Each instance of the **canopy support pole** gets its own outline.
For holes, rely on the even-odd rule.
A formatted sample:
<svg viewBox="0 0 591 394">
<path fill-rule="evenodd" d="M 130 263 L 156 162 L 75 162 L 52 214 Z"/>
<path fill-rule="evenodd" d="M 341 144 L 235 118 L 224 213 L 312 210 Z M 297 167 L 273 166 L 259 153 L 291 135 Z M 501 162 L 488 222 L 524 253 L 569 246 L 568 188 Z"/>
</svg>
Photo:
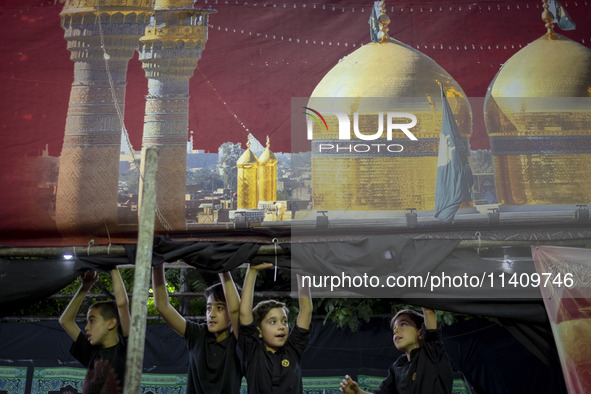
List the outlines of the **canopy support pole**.
<svg viewBox="0 0 591 394">
<path fill-rule="evenodd" d="M 140 392 L 140 383 L 143 367 L 144 349 L 146 332 L 147 310 L 147 301 L 149 297 L 149 283 L 151 267 L 155 220 L 156 188 L 156 179 L 158 164 L 158 156 L 156 148 L 147 148 L 144 155 L 142 198 L 140 212 L 137 249 L 135 265 L 133 297 L 132 301 L 131 320 L 126 362 L 124 393 L 129 394 Z"/>
</svg>

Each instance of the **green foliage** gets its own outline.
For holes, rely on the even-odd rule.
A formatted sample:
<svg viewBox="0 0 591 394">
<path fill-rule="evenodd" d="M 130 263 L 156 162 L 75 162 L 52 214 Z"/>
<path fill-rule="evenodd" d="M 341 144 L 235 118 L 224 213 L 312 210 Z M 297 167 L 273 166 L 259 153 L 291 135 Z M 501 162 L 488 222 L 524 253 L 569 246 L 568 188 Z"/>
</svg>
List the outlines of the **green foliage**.
<svg viewBox="0 0 591 394">
<path fill-rule="evenodd" d="M 229 188 L 233 190 L 237 190 L 237 172 L 236 163 L 244 151 L 241 147 L 241 143 L 234 144 L 230 142 L 226 142 L 220 146 L 218 150 L 219 164 L 219 168 L 223 179 L 224 187 Z"/>
<path fill-rule="evenodd" d="M 356 331 L 358 327 L 360 319 L 361 319 L 368 323 L 372 315 L 372 305 L 377 300 L 373 299 L 343 298 L 326 298 L 314 302 L 318 305 L 316 309 L 317 311 L 323 311 L 325 316 L 324 323 L 331 321 L 337 324 L 338 327 L 348 326 L 352 331 Z"/>
</svg>

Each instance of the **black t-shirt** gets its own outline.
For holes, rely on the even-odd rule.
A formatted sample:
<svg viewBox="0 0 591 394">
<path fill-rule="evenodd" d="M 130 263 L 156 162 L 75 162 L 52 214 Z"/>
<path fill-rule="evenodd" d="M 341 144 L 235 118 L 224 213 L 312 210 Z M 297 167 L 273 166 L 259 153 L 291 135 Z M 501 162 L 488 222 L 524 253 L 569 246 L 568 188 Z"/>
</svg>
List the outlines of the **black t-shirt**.
<svg viewBox="0 0 591 394">
<path fill-rule="evenodd" d="M 109 348 L 93 345 L 89 342 L 85 334 L 81 331 L 77 339 L 71 346 L 70 353 L 87 368 L 83 389 L 83 393 L 119 393 L 123 391 L 125 374 L 125 367 L 127 346 L 126 339 L 120 336 L 117 344 Z"/>
<path fill-rule="evenodd" d="M 410 355 L 412 360 L 408 361 L 406 354 L 401 355 L 388 369 L 388 375 L 374 394 L 452 394 L 453 373 L 449 359 L 441 339 L 441 329 L 427 330 L 423 325 L 424 339 L 424 344 L 420 347 L 411 351 Z"/>
<path fill-rule="evenodd" d="M 248 388 L 248 393 L 257 394 L 289 394 L 303 393 L 301 363 L 302 355 L 310 337 L 310 331 L 301 328 L 296 325 L 290 334 L 284 346 L 275 353 L 268 351 L 259 337 L 258 328 L 253 324 L 247 325 L 240 325 L 238 348 L 242 355 L 243 368 L 245 372 Z"/>
<path fill-rule="evenodd" d="M 190 321 L 186 322 L 185 338 L 189 352 L 189 365 L 187 389 L 187 394 L 232 394 L 239 393 L 242 376 L 239 359 L 236 354 L 236 348 L 237 340 L 232 333 L 222 341 L 217 342 L 215 336 L 207 330 L 207 324 L 200 324 Z"/>
</svg>

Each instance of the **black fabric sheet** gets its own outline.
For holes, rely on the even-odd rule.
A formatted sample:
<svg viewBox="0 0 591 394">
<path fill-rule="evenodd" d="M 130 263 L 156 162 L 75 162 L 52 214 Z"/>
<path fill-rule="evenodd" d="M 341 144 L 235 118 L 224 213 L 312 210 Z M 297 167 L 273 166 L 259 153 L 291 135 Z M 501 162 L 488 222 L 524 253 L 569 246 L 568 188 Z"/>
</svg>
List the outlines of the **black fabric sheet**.
<svg viewBox="0 0 591 394">
<path fill-rule="evenodd" d="M 459 240 L 414 240 L 392 235 L 384 235 L 351 240 L 302 242 L 295 236 L 292 243 L 280 245 L 288 253 L 277 260 L 278 264 L 301 274 L 316 275 L 357 275 L 365 273 L 369 275 L 442 275 L 480 275 L 485 271 L 497 275 L 502 272 L 500 264 L 483 260 L 472 250 L 455 250 Z M 550 364 L 550 355 L 555 347 L 544 306 L 537 288 L 508 287 L 502 288 L 486 284 L 479 288 L 453 288 L 438 289 L 435 293 L 427 288 L 410 288 L 384 293 L 385 289 L 360 289 L 352 296 L 376 298 L 393 298 L 393 302 L 423 306 L 458 313 L 499 318 L 519 340 L 545 363 Z M 61 259 L 49 260 L 0 260 L 0 315 L 8 314 L 20 305 L 41 299 L 58 291 L 88 269 L 107 271 L 118 265 L 135 263 L 136 245 L 125 245 L 127 256 L 77 256 L 70 260 Z M 255 256 L 260 246 L 254 243 L 228 242 L 176 242 L 157 236 L 154 240 L 152 265 L 156 266 L 164 262 L 183 261 L 196 268 L 215 273 L 232 270 L 242 264 L 257 260 L 274 261 L 274 256 Z M 524 262 L 515 267 L 516 272 L 535 272 L 532 262 Z"/>
<path fill-rule="evenodd" d="M 32 303 L 55 293 L 70 283 L 83 272 L 88 270 L 88 266 L 84 263 L 75 259 L 68 260 L 64 259 L 40 260 L 8 260 L 0 258 L 0 316 L 10 308 L 16 307 L 21 303 Z"/>
<path fill-rule="evenodd" d="M 80 275 L 88 270 L 108 271 L 119 265 L 135 264 L 136 245 L 125 245 L 127 256 L 74 256 L 70 259 L 60 258 L 49 260 L 16 260 L 0 259 L 0 317 L 8 314 L 22 305 L 37 301 L 55 293 L 70 283 Z M 222 272 L 229 271 L 250 260 L 256 253 L 261 245 L 253 243 L 211 242 L 174 242 L 161 237 L 155 237 L 153 246 L 152 265 L 157 266 L 165 262 L 173 262 L 181 260 L 193 267 L 211 272 Z"/>
<path fill-rule="evenodd" d="M 152 266 L 158 266 L 165 262 L 173 262 L 181 260 L 187 264 L 199 269 L 215 273 L 229 271 L 251 260 L 261 246 L 255 243 L 233 242 L 210 242 L 172 241 L 163 237 L 157 236 L 153 242 Z M 107 256 L 78 256 L 79 259 L 95 269 L 104 270 L 111 269 L 118 265 L 135 263 L 137 244 L 125 244 L 126 256 L 113 257 Z"/>
</svg>

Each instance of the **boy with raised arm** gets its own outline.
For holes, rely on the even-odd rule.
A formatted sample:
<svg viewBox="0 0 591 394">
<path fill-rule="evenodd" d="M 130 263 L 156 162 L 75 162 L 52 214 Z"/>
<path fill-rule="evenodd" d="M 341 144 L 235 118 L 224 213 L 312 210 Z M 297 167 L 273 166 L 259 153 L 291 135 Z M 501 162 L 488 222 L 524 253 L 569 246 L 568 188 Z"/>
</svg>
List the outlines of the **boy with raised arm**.
<svg viewBox="0 0 591 394">
<path fill-rule="evenodd" d="M 172 329 L 185 339 L 189 352 L 189 365 L 187 389 L 186 394 L 232 394 L 239 393 L 242 376 L 239 359 L 236 354 L 236 346 L 238 335 L 238 320 L 240 297 L 229 272 L 219 274 L 221 283 L 212 286 L 205 290 L 206 306 L 206 323 L 199 324 L 186 319 L 170 304 L 164 276 L 164 264 L 153 268 L 153 278 L 154 300 L 158 311 Z"/>
<path fill-rule="evenodd" d="M 92 270 L 84 273 L 81 286 L 59 319 L 60 324 L 74 341 L 70 353 L 88 369 L 83 386 L 83 393 L 97 393 L 102 392 L 117 393 L 122 392 L 125 376 L 125 366 L 127 346 L 126 339 L 129 333 L 130 321 L 129 303 L 126 291 L 118 269 L 112 269 L 111 274 L 114 291 L 115 301 L 96 302 L 89 307 L 87 314 L 87 322 L 84 332 L 78 327 L 75 320 L 81 305 L 87 293 L 98 280 L 98 274 Z"/>
<path fill-rule="evenodd" d="M 438 326 L 435 311 L 427 308 L 422 308 L 423 315 L 411 309 L 401 310 L 395 315 L 390 324 L 393 331 L 393 341 L 396 348 L 404 353 L 388 368 L 388 375 L 375 393 L 380 394 L 392 393 L 435 394 L 452 394 L 453 374 L 450 362 L 441 339 L 441 330 Z M 350 394 L 366 394 L 367 392 L 359 388 L 358 384 L 347 375 L 340 385 L 340 391 Z"/>
<path fill-rule="evenodd" d="M 238 347 L 242 355 L 242 364 L 245 372 L 249 394 L 269 394 L 273 393 L 290 394 L 303 392 L 301 363 L 302 355 L 309 339 L 312 310 L 311 296 L 309 287 L 302 287 L 301 278 L 298 274 L 299 311 L 296 324 L 290 334 L 287 317 L 288 313 L 285 304 L 274 300 L 261 301 L 253 310 L 254 288 L 258 271 L 272 266 L 272 264 L 251 265 L 250 265 L 245 277 L 240 308 L 240 326 Z"/>
</svg>

